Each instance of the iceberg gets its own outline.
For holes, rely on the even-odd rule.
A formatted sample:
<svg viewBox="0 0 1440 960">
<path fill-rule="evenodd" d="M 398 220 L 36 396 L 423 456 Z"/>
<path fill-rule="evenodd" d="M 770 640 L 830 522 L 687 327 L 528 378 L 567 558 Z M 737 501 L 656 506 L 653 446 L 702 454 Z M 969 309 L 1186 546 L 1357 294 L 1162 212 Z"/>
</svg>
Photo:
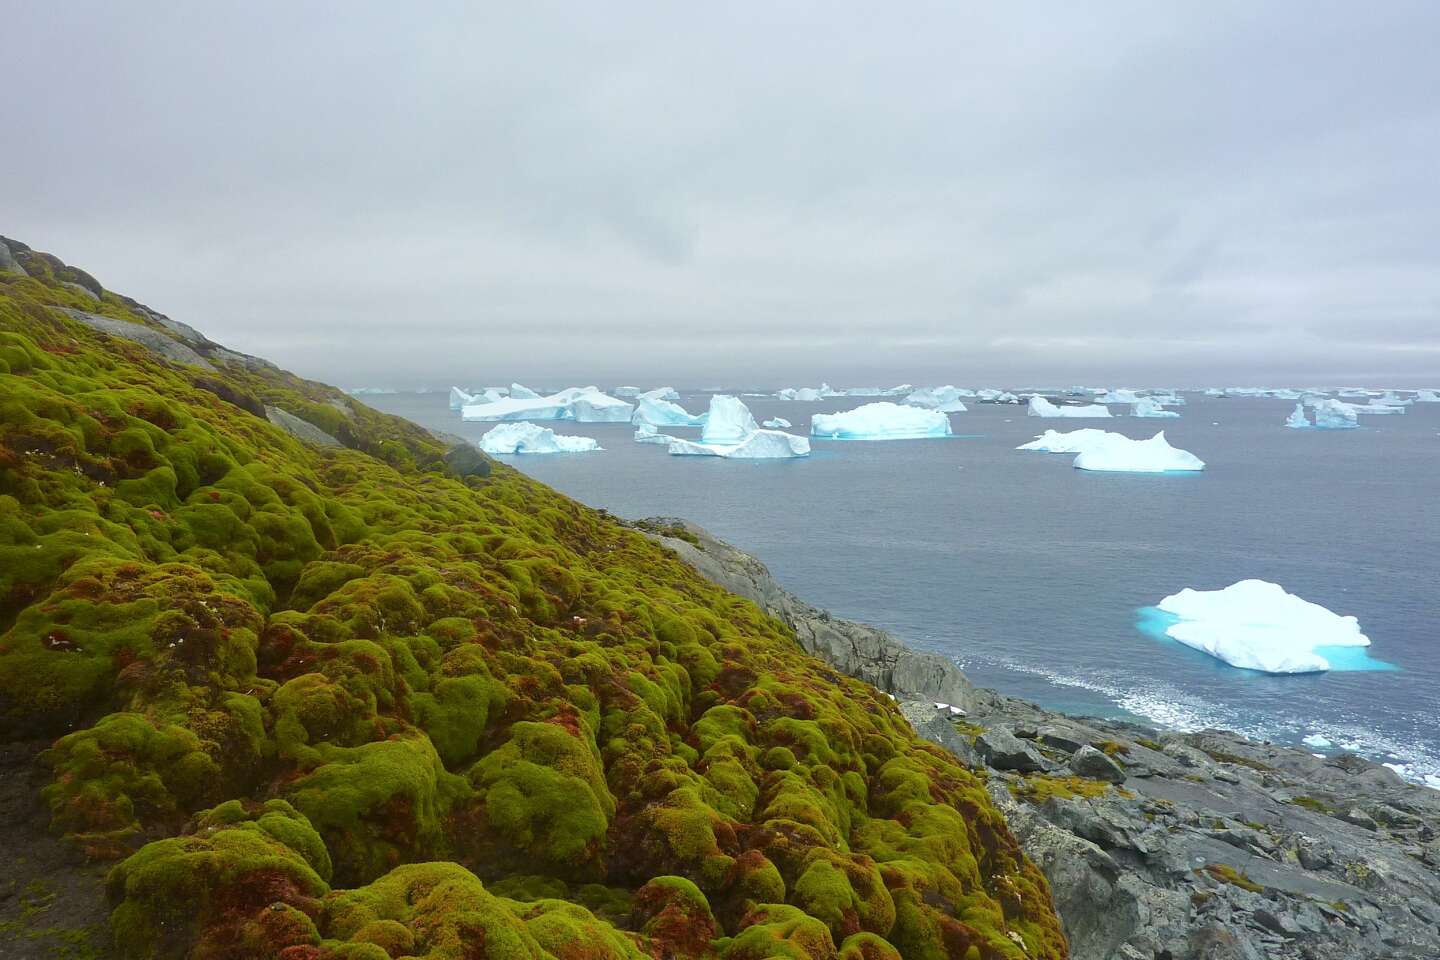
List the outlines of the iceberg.
<svg viewBox="0 0 1440 960">
<path fill-rule="evenodd" d="M 769 428 L 773 429 L 782 428 L 788 428 L 792 427 L 792 423 L 788 419 L 776 417 L 771 419 L 766 420 L 761 424 L 765 428 Z"/>
<path fill-rule="evenodd" d="M 680 397 L 679 393 L 673 387 L 665 386 L 646 391 L 638 394 L 638 396 L 663 401 L 678 401 Z"/>
<path fill-rule="evenodd" d="M 1381 402 L 1377 400 L 1371 400 L 1369 404 L 1354 404 L 1350 405 L 1357 414 L 1378 415 L 1396 415 L 1405 414 L 1407 409 L 1405 406 Z"/>
<path fill-rule="evenodd" d="M 1136 391 L 1128 389 L 1109 390 L 1094 398 L 1094 402 L 1104 404 L 1134 404 L 1141 399 Z"/>
<path fill-rule="evenodd" d="M 1131 409 L 1131 415 L 1140 418 L 1178 418 L 1180 414 L 1174 411 L 1165 410 L 1155 398 L 1149 397 L 1142 397 L 1133 403 Z"/>
<path fill-rule="evenodd" d="M 815 402 L 835 394 L 828 384 L 823 383 L 819 388 L 786 388 L 779 390 L 776 394 L 776 399 L 791 401 Z"/>
<path fill-rule="evenodd" d="M 1285 422 L 1285 426 L 1291 428 L 1308 428 L 1312 426 L 1306 417 L 1304 403 L 1297 403 L 1294 409 Z"/>
<path fill-rule="evenodd" d="M 731 444 L 740 443 L 759 430 L 759 426 L 744 403 L 736 397 L 723 394 L 712 395 L 700 440 L 705 444 Z"/>
<path fill-rule="evenodd" d="M 634 408 L 628 402 L 603 394 L 594 386 L 568 388 L 550 396 L 523 396 L 533 392 L 517 384 L 512 386 L 510 397 L 469 404 L 462 407 L 462 419 L 470 421 L 573 420 L 580 422 L 625 422 L 630 420 Z"/>
<path fill-rule="evenodd" d="M 1433 403 L 1440 403 L 1440 393 L 1435 390 L 1424 389 L 1416 391 L 1415 397 L 1413 398 L 1414 402 Z"/>
<path fill-rule="evenodd" d="M 809 456 L 811 447 L 808 438 L 772 430 L 756 430 L 739 443 L 725 444 L 700 443 L 679 438 L 669 438 L 669 450 L 670 455 L 693 456 L 714 456 L 732 459 L 785 459 Z"/>
<path fill-rule="evenodd" d="M 620 398 L 631 399 L 637 397 L 641 392 L 641 388 L 631 385 L 618 386 L 612 391 L 612 395 Z"/>
<path fill-rule="evenodd" d="M 647 423 L 638 423 L 633 438 L 638 443 L 667 444 L 674 438 L 658 433 L 654 425 Z"/>
<path fill-rule="evenodd" d="M 1331 399 L 1326 399 L 1316 404 L 1313 409 L 1314 413 L 1314 427 L 1322 429 L 1345 429 L 1358 427 L 1357 416 L 1353 406 L 1342 401 Z"/>
<path fill-rule="evenodd" d="M 1078 406 L 1057 406 L 1041 396 L 1035 395 L 1030 397 L 1027 415 L 1044 418 L 1107 418 L 1111 416 L 1107 407 L 1097 404 Z"/>
<path fill-rule="evenodd" d="M 534 391 L 518 383 L 512 383 L 509 389 L 509 397 L 516 399 L 535 400 L 540 399 L 540 395 Z"/>
<path fill-rule="evenodd" d="M 974 396 L 981 402 L 1003 404 L 1017 404 L 1021 401 L 1017 396 L 1009 392 L 989 388 L 976 391 Z"/>
<path fill-rule="evenodd" d="M 919 389 L 908 394 L 903 400 L 906 404 L 947 413 L 968 411 L 961 399 L 962 390 L 950 385 L 930 389 Z"/>
<path fill-rule="evenodd" d="M 950 436 L 952 432 L 948 416 L 941 412 L 883 401 L 863 405 L 849 411 L 812 415 L 811 432 L 813 436 L 837 439 L 891 440 Z"/>
<path fill-rule="evenodd" d="M 571 419 L 581 422 L 629 422 L 635 408 L 632 404 L 596 391 L 588 391 L 572 399 L 570 406 Z"/>
<path fill-rule="evenodd" d="M 1370 644 L 1354 616 L 1340 616 L 1322 606 L 1304 600 L 1267 581 L 1248 579 L 1216 591 L 1199 591 L 1187 588 L 1162 600 L 1157 607 L 1178 619 L 1166 629 L 1167 636 L 1237 667 L 1281 674 L 1329 671 L 1331 665 L 1316 649 L 1324 647 L 1364 647 Z"/>
<path fill-rule="evenodd" d="M 1087 443 L 1076 457 L 1073 466 L 1078 469 L 1093 471 L 1154 473 L 1199 471 L 1204 469 L 1205 463 L 1190 452 L 1170 446 L 1162 430 L 1149 440 L 1134 440 L 1119 434 L 1108 433 L 1102 441 Z"/>
<path fill-rule="evenodd" d="M 1106 442 L 1105 438 L 1112 435 L 1106 431 L 1095 428 L 1085 428 L 1062 433 L 1054 430 L 1048 430 L 1028 443 L 1021 445 L 1015 449 L 1054 453 L 1077 454 L 1091 446 Z"/>
<path fill-rule="evenodd" d="M 523 398 L 512 397 L 499 400 L 465 405 L 461 411 L 464 421 L 509 421 L 565 419 L 565 415 L 569 408 L 569 403 L 546 398 Z"/>
<path fill-rule="evenodd" d="M 451 386 L 449 396 L 449 406 L 452 411 L 460 411 L 464 406 L 475 402 L 476 396 L 457 387 Z"/>
<path fill-rule="evenodd" d="M 587 452 L 600 450 L 598 443 L 594 438 L 556 435 L 551 429 L 527 422 L 503 423 L 491 429 L 481 439 L 480 448 L 488 454 L 534 454 Z"/>
<path fill-rule="evenodd" d="M 631 422 L 638 424 L 695 426 L 704 424 L 707 418 L 706 414 L 690 415 L 684 408 L 673 402 L 646 394 L 641 394 L 637 398 Z"/>
</svg>

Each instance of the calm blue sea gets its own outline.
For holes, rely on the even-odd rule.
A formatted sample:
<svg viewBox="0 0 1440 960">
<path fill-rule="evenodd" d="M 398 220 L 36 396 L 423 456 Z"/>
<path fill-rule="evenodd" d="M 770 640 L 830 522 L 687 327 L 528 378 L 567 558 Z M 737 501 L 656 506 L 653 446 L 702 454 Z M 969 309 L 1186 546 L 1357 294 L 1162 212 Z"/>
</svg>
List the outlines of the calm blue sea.
<svg viewBox="0 0 1440 960">
<path fill-rule="evenodd" d="M 506 457 L 523 471 L 586 503 L 627 517 L 685 516 L 761 558 L 791 591 L 839 615 L 883 626 L 910 643 L 953 657 L 976 682 L 1062 710 L 1102 715 L 1132 715 L 1181 729 L 1217 726 L 1288 744 L 1312 733 L 1381 761 L 1411 764 L 1410 775 L 1440 774 L 1440 404 L 1415 404 L 1404 417 L 1364 417 L 1353 431 L 1291 430 L 1282 425 L 1294 402 L 1190 396 L 1179 420 L 1047 421 L 1027 418 L 1023 407 L 972 404 L 969 412 L 952 415 L 953 439 L 879 442 L 816 441 L 809 459 L 766 463 L 669 456 L 662 446 L 635 444 L 628 424 L 549 424 L 562 433 L 594 436 L 605 449 L 597 454 Z M 1368 655 L 1395 670 L 1337 670 L 1323 675 L 1271 676 L 1235 669 L 1145 629 L 1146 608 L 1180 588 L 1216 589 L 1249 577 L 1267 579 L 1338 613 L 1355 615 L 1373 643 Z M 1048 426 L 1063 430 L 1095 425 L 1141 438 L 1164 428 L 1170 441 L 1207 461 L 1203 474 L 1154 476 L 1086 473 L 1071 468 L 1072 457 L 1014 450 Z M 384 410 L 476 440 L 494 424 L 462 423 L 441 393 L 366 396 L 363 400 Z M 746 396 L 757 420 L 781 415 L 807 433 L 810 414 L 848 409 L 867 401 L 855 397 L 805 403 Z M 709 395 L 689 394 L 681 402 L 694 413 L 705 409 Z M 663 428 L 684 437 L 699 430 Z"/>
</svg>

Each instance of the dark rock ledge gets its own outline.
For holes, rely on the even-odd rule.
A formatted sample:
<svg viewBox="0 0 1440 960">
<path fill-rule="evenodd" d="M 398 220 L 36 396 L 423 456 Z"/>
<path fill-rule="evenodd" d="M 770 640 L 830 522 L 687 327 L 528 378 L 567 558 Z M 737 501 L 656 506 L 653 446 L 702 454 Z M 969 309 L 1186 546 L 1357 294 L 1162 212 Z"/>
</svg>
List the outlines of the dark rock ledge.
<svg viewBox="0 0 1440 960">
<path fill-rule="evenodd" d="M 1435 960 L 1440 957 L 1440 792 L 1406 783 L 1384 766 L 1348 754 L 1326 759 L 1219 730 L 1181 733 L 1110 720 L 1071 717 L 973 686 L 948 658 L 910 650 L 885 631 L 833 617 L 786 592 L 759 561 L 688 522 L 666 518 L 638 521 L 636 526 L 674 550 L 707 578 L 756 603 L 793 628 L 806 651 L 894 696 L 919 733 L 949 749 L 987 778 L 990 792 L 1030 856 L 1047 875 L 1076 960 Z"/>
</svg>

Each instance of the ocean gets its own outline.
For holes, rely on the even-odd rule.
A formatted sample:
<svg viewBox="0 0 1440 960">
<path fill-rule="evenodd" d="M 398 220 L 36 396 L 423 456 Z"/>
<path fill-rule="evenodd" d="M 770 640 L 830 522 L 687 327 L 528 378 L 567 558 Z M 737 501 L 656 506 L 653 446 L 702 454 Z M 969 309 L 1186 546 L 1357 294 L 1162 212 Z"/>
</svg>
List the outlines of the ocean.
<svg viewBox="0 0 1440 960">
<path fill-rule="evenodd" d="M 663 446 L 634 443 L 629 424 L 545 423 L 560 433 L 595 437 L 602 453 L 503 457 L 528 474 L 591 506 L 631 518 L 664 515 L 688 518 L 760 558 L 790 591 L 838 615 L 882 626 L 911 645 L 951 656 L 977 683 L 1066 712 L 1131 718 L 1183 729 L 1218 727 L 1289 745 L 1317 735 L 1344 749 L 1399 766 L 1411 778 L 1440 774 L 1440 404 L 1414 404 L 1404 416 L 1362 417 L 1359 430 L 1292 430 L 1282 425 L 1294 401 L 1188 396 L 1180 419 L 1044 420 L 1027 417 L 1023 406 L 977 404 L 951 417 L 954 438 L 880 442 L 815 440 L 809 459 L 753 462 L 668 455 Z M 1236 669 L 1151 630 L 1154 603 L 1181 588 L 1218 589 L 1244 578 L 1263 578 L 1358 622 L 1373 644 L 1354 666 L 1321 674 L 1274 676 Z M 1046 428 L 1065 430 L 1096 426 L 1139 438 L 1163 429 L 1170 442 L 1206 460 L 1205 472 L 1188 475 L 1098 474 L 1072 469 L 1072 456 L 1014 450 Z M 477 441 L 494 423 L 463 423 L 442 392 L 364 395 L 371 406 Z M 812 403 L 744 396 L 757 420 L 783 416 L 807 434 L 811 414 L 851 409 L 866 398 L 838 398 Z M 682 406 L 701 413 L 709 395 L 682 392 Z M 677 436 L 698 437 L 698 429 L 660 428 Z"/>
</svg>

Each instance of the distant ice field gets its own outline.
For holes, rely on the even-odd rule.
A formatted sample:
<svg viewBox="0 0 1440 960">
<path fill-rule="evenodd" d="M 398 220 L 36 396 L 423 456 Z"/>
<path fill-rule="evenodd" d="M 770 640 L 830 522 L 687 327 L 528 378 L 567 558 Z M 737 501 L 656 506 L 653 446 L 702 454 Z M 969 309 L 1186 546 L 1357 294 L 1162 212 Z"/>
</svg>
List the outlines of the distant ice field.
<svg viewBox="0 0 1440 960">
<path fill-rule="evenodd" d="M 1176 727 L 1219 726 L 1293 745 L 1317 733 L 1340 748 L 1408 766 L 1411 775 L 1440 774 L 1440 404 L 1415 403 L 1404 416 L 1362 417 L 1354 430 L 1286 429 L 1295 400 L 1205 397 L 1191 392 L 1179 418 L 1162 421 L 1168 442 L 1205 460 L 1205 471 L 1188 475 L 1091 472 L 1072 468 L 1073 457 L 1014 450 L 1056 422 L 1026 416 L 1026 407 L 967 402 L 968 411 L 949 415 L 955 437 L 864 443 L 812 437 L 811 457 L 769 462 L 669 456 L 662 445 L 634 443 L 629 423 L 564 423 L 564 433 L 595 438 L 605 450 L 580 456 L 510 457 L 506 462 L 588 504 L 630 517 L 664 514 L 687 517 L 760 557 L 790 590 L 838 614 L 886 627 L 911 644 L 954 657 L 977 683 L 1073 712 L 1140 717 Z M 1372 646 L 1334 657 L 1327 673 L 1275 676 L 1239 670 L 1165 636 L 1145 609 L 1185 587 L 1213 591 L 1248 577 L 1266 580 L 1338 614 L 1355 616 Z M 447 393 L 363 396 L 373 406 L 476 441 L 494 424 L 462 422 L 449 408 Z M 850 410 L 868 401 L 854 396 L 807 402 L 773 400 L 736 388 L 758 421 L 782 416 L 807 435 L 812 414 Z M 1157 420 L 1129 417 L 1129 406 L 1115 405 L 1103 429 L 1141 440 L 1156 433 Z M 680 403 L 691 412 L 705 411 L 709 395 L 681 391 Z M 662 432 L 699 440 L 699 428 L 666 426 Z"/>
</svg>

